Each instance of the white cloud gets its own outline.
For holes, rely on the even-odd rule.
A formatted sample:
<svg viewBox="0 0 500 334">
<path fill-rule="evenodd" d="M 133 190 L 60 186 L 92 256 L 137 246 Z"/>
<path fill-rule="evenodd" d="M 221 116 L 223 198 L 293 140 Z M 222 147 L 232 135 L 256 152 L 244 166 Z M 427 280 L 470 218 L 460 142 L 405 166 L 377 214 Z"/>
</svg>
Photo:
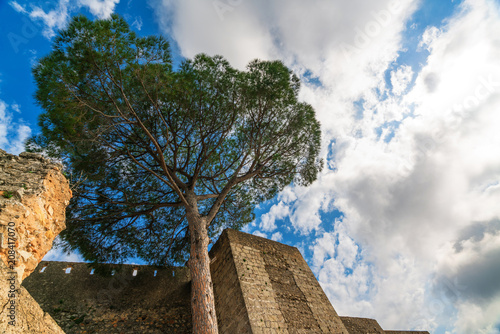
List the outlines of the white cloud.
<svg viewBox="0 0 500 334">
<path fill-rule="evenodd" d="M 25 151 L 24 144 L 25 141 L 30 137 L 32 132 L 30 127 L 26 125 L 22 124 L 18 124 L 17 126 L 15 140 L 14 142 L 10 144 L 10 150 L 16 154 Z"/>
<path fill-rule="evenodd" d="M 254 58 L 266 59 L 279 57 L 301 66 L 305 63 L 315 75 L 321 70 L 346 73 L 342 69 L 346 63 L 350 63 L 349 69 L 355 67 L 356 57 L 346 58 L 338 44 L 343 43 L 354 44 L 358 29 L 364 30 L 370 22 L 378 22 L 385 12 L 389 13 L 383 28 L 370 38 L 374 41 L 380 40 L 388 43 L 387 50 L 391 47 L 400 27 L 400 17 L 409 14 L 408 8 L 413 5 L 411 0 L 395 1 L 379 0 L 368 3 L 360 0 L 347 2 L 338 0 L 327 2 L 316 0 L 305 3 L 300 1 L 246 1 L 223 6 L 226 10 L 219 11 L 216 2 L 208 2 L 157 0 L 152 3 L 156 8 L 160 23 L 178 42 L 184 56 L 191 57 L 197 53 L 222 54 L 233 64 L 241 68 Z M 371 53 L 378 56 L 382 53 L 372 46 L 376 43 L 368 43 Z M 336 66 L 332 68 L 327 59 L 337 57 Z"/>
<path fill-rule="evenodd" d="M 7 113 L 6 108 L 7 110 L 7 105 L 2 101 L 0 99 L 0 147 L 5 147 L 7 144 L 7 137 L 9 125 L 11 121 L 11 119 Z"/>
<path fill-rule="evenodd" d="M 421 40 L 419 44 L 419 48 L 425 48 L 429 51 L 431 51 L 430 47 L 434 41 L 438 38 L 441 33 L 440 29 L 437 28 L 437 27 L 431 26 L 427 28 L 422 36 Z"/>
<path fill-rule="evenodd" d="M 394 71 L 391 72 L 391 76 L 392 92 L 396 95 L 401 95 L 405 91 L 413 76 L 413 72 L 410 66 L 404 65 Z"/>
<path fill-rule="evenodd" d="M 357 259 L 359 248 L 356 244 L 353 239 L 349 237 L 346 233 L 341 233 L 337 232 L 338 238 L 337 257 L 337 261 L 339 261 L 344 267 L 349 269 L 354 267 L 355 263 Z"/>
<path fill-rule="evenodd" d="M 134 21 L 131 25 L 131 26 L 136 28 L 136 29 L 140 31 L 142 28 L 143 22 L 141 17 L 140 16 L 136 16 L 138 17 L 135 17 Z"/>
<path fill-rule="evenodd" d="M 294 202 L 294 208 L 293 212 L 290 217 L 291 224 L 296 230 L 302 232 L 300 233 L 306 234 L 314 230 L 318 229 L 321 223 L 321 219 L 319 214 L 319 210 L 321 206 L 325 199 L 312 191 L 308 192 L 304 192 L 303 196 L 298 195 L 299 201 Z"/>
<path fill-rule="evenodd" d="M 20 113 L 20 107 L 17 103 L 13 103 L 13 105 L 12 103 L 10 107 L 13 108 L 11 109 L 18 113 Z"/>
<path fill-rule="evenodd" d="M 498 278 L 500 274 L 500 220 L 493 220 L 489 222 L 476 223 L 463 230 L 457 241 L 453 244 L 449 243 L 441 252 L 438 268 L 438 276 L 435 285 L 439 288 L 444 290 L 453 297 L 458 310 L 456 325 L 460 332 L 467 333 L 475 330 L 481 333 L 493 333 L 493 325 L 497 324 L 500 311 L 500 282 Z"/>
<path fill-rule="evenodd" d="M 20 5 L 17 1 L 10 1 L 9 4 L 12 7 L 18 12 L 25 14 L 27 13 L 25 6 Z"/>
<path fill-rule="evenodd" d="M 67 25 L 72 14 L 78 11 L 80 8 L 85 7 L 91 12 L 91 14 L 100 19 L 104 19 L 109 18 L 114 11 L 116 6 L 120 0 L 78 0 L 77 2 L 68 0 L 58 0 L 58 2 L 53 9 L 47 10 L 39 6 L 32 5 L 30 10 L 26 9 L 26 6 L 22 6 L 18 2 L 14 1 L 8 3 L 18 12 L 28 15 L 32 19 L 42 21 L 44 26 L 42 32 L 43 36 L 50 39 L 56 35 L 57 30 L 64 29 Z M 139 22 L 137 22 L 138 28 L 140 30 Z"/>
<path fill-rule="evenodd" d="M 64 29 L 69 19 L 69 8 L 70 4 L 69 0 L 59 0 L 57 7 L 47 12 L 40 7 L 34 6 L 29 14 L 30 18 L 39 20 L 43 21 L 45 26 L 42 33 L 45 37 L 50 39 L 55 35 L 55 31 L 60 29 Z"/>
<path fill-rule="evenodd" d="M 313 250 L 313 264 L 316 268 L 320 266 L 325 262 L 325 258 L 335 258 L 335 251 L 336 237 L 334 233 L 324 233 L 322 237 L 316 239 L 314 245 L 312 246 Z"/>
<path fill-rule="evenodd" d="M 477 327 L 486 332 L 498 319 L 498 297 L 485 302 L 464 298 L 449 299 L 432 277 L 445 277 L 441 263 L 469 263 L 450 251 L 462 231 L 480 221 L 489 221 L 500 217 L 500 138 L 497 133 L 500 126 L 500 38 L 500 18 L 497 4 L 491 0 L 465 0 L 455 16 L 445 21 L 443 27 L 428 27 L 411 51 L 424 50 L 430 54 L 420 69 L 398 63 L 405 26 L 419 1 L 399 1 L 397 11 L 391 8 L 392 1 L 273 1 L 246 1 L 216 10 L 211 2 L 201 3 L 158 0 L 154 4 L 158 11 L 159 21 L 177 42 L 184 56 L 191 57 L 197 53 L 222 54 L 233 64 L 241 68 L 252 58 L 280 58 L 298 73 L 318 78 L 321 85 L 309 83 L 303 85 L 300 97 L 314 106 L 323 129 L 323 155 L 327 160 L 327 168 L 309 188 L 289 187 L 277 198 L 287 207 L 293 231 L 312 238 L 313 268 L 338 313 L 355 316 L 374 316 L 386 328 L 420 328 L 432 331 L 439 325 L 458 333 L 469 333 Z M 261 229 L 276 230 L 276 213 L 269 212 L 261 222 Z M 322 221 L 322 213 L 335 209 L 343 212 L 343 219 L 335 222 Z M 480 243 L 481 253 L 465 247 L 464 254 L 480 263 L 485 260 L 484 244 Z M 363 103 L 362 114 L 352 104 L 361 99 Z M 390 86 L 386 81 L 387 70 L 393 68 Z M 463 312 L 469 304 L 473 306 L 468 316 Z M 485 316 L 474 316 L 484 311 Z"/>
<path fill-rule="evenodd" d="M 110 17 L 120 0 L 78 0 L 79 5 L 83 7 L 87 7 L 93 15 L 101 19 L 105 19 Z M 140 28 L 137 29 L 140 30 Z"/>
<path fill-rule="evenodd" d="M 24 141 L 31 136 L 31 128 L 23 123 L 22 118 L 15 121 L 12 113 L 9 109 L 16 113 L 19 113 L 19 107 L 16 103 L 12 106 L 7 105 L 4 101 L 0 100 L 0 148 L 12 154 L 18 154 L 24 151 Z"/>
<path fill-rule="evenodd" d="M 192 58 L 195 54 L 203 52 L 211 55 L 222 54 L 235 66 L 242 68 L 251 60 L 255 58 L 267 59 L 272 45 L 272 36 L 258 16 L 251 13 L 257 9 L 253 2 L 246 1 L 235 7 L 230 12 L 226 12 L 222 18 L 213 1 L 205 1 L 187 0 L 183 1 L 163 0 L 158 0 L 153 2 L 157 10 L 158 19 L 164 30 L 178 41 L 182 54 L 187 57 Z"/>
<path fill-rule="evenodd" d="M 274 231 L 277 227 L 275 221 L 280 220 L 288 216 L 290 212 L 289 211 L 289 207 L 284 204 L 283 202 L 279 202 L 279 203 L 272 206 L 269 211 L 261 216 L 261 222 L 259 226 L 263 231 L 270 232 Z"/>
<path fill-rule="evenodd" d="M 283 236 L 281 232 L 276 232 L 271 235 L 271 239 L 278 242 L 282 240 Z"/>
<path fill-rule="evenodd" d="M 500 329 L 498 323 L 498 316 L 500 313 L 500 298 L 498 298 L 486 307 L 482 307 L 475 304 L 466 302 L 458 306 L 460 316 L 457 318 L 456 327 L 459 328 L 461 333 L 495 334 L 500 334 Z"/>
<path fill-rule="evenodd" d="M 374 266 L 372 283 L 376 293 L 370 294 L 369 300 L 386 314 L 367 308 L 362 311 L 373 315 L 387 328 L 396 326 L 406 328 L 425 325 L 431 330 L 441 321 L 452 327 L 453 317 L 446 318 L 443 312 L 450 312 L 450 307 L 456 307 L 457 313 L 456 329 L 458 333 L 470 333 L 472 328 L 485 332 L 498 321 L 497 303 L 500 295 L 487 302 L 474 301 L 477 308 L 490 314 L 479 319 L 463 312 L 472 302 L 468 299 L 449 300 L 435 297 L 431 292 L 430 276 L 443 275 L 444 266 L 437 267 L 437 253 L 446 258 L 450 265 L 462 265 L 460 257 L 444 251 L 443 245 L 455 242 L 458 232 L 478 221 L 487 221 L 500 217 L 498 184 L 500 180 L 500 138 L 497 130 L 500 126 L 500 68 L 497 61 L 500 50 L 498 39 L 494 33 L 500 28 L 498 9 L 489 1 L 465 1 L 466 9 L 425 42 L 431 52 L 426 64 L 416 78 L 415 86 L 406 94 L 401 94 L 402 100 L 386 99 L 382 101 L 366 93 L 364 116 L 356 128 L 362 135 L 357 137 L 347 133 L 346 138 L 337 139 L 337 147 L 343 152 L 337 152 L 336 170 L 330 185 L 335 193 L 335 205 L 344 213 L 348 236 L 363 246 L 363 254 Z M 495 281 L 481 265 L 486 264 L 490 256 L 465 249 L 462 255 L 482 269 L 469 271 L 478 274 L 469 278 L 472 282 Z M 374 130 L 390 122 L 396 122 L 397 127 L 385 129 L 379 139 Z M 404 118 L 397 110 L 412 109 L 416 117 Z M 499 251 L 500 247 L 490 239 L 491 252 Z M 442 307 L 441 312 L 431 312 L 437 301 Z M 494 294 L 494 287 L 482 284 L 490 294 Z M 383 141 L 391 131 L 394 136 L 388 143 Z M 341 308 L 349 302 L 347 298 L 339 304 Z M 398 284 L 397 277 L 404 278 L 404 284 Z M 397 319 L 387 314 L 398 314 Z M 342 147 L 341 142 L 350 143 Z"/>
</svg>

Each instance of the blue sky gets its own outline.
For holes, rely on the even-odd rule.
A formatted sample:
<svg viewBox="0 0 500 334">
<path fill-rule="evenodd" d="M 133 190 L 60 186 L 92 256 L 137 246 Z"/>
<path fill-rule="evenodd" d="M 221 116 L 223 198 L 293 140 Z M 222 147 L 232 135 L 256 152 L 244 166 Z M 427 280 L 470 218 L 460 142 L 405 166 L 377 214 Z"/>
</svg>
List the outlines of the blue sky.
<svg viewBox="0 0 500 334">
<path fill-rule="evenodd" d="M 0 76 L 0 148 L 16 154 L 22 150 L 22 140 L 38 132 L 37 118 L 41 111 L 33 101 L 34 86 L 30 67 L 50 50 L 50 42 L 57 30 L 65 27 L 71 16 L 81 13 L 93 18 L 105 18 L 114 12 L 121 14 L 139 34 L 162 34 L 170 40 L 175 62 L 202 52 L 223 55 L 235 66 L 242 68 L 252 59 L 281 59 L 304 79 L 300 97 L 314 106 L 323 129 L 322 155 L 327 163 L 318 181 L 308 188 L 290 186 L 274 199 L 257 207 L 255 221 L 244 230 L 299 247 L 339 314 L 377 318 L 383 328 L 427 329 L 434 333 L 500 333 L 500 205 L 500 92 L 500 5 L 498 0 L 351 0 L 312 1 L 286 0 L 185 0 L 181 2 L 170 0 L 83 0 L 25 1 L 0 2 L 1 55 Z M 62 254 L 53 251 L 48 258 L 61 260 Z"/>
</svg>

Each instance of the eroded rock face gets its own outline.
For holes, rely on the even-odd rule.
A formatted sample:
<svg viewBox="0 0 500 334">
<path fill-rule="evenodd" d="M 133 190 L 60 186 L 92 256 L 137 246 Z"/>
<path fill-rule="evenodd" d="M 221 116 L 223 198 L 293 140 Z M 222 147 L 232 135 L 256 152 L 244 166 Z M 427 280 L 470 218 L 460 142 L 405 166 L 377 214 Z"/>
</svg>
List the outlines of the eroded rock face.
<svg viewBox="0 0 500 334">
<path fill-rule="evenodd" d="M 8 268 L 13 263 L 9 261 L 9 250 L 11 259 L 15 251 L 16 262 L 14 269 L 20 282 L 33 271 L 44 256 L 51 249 L 54 238 L 65 228 L 65 209 L 72 195 L 68 181 L 61 172 L 62 166 L 53 163 L 36 154 L 22 152 L 19 156 L 11 155 L 0 149 L 0 257 Z"/>
<path fill-rule="evenodd" d="M 8 269 L 4 263 L 0 260 L 0 280 L 3 284 L 0 284 L 0 333 L 17 334 L 64 334 L 64 332 L 57 324 L 48 313 L 44 312 L 39 305 L 28 292 L 24 287 L 20 286 L 15 282 L 16 278 L 12 279 L 15 273 Z M 10 298 L 9 295 L 14 295 L 16 298 Z"/>
</svg>

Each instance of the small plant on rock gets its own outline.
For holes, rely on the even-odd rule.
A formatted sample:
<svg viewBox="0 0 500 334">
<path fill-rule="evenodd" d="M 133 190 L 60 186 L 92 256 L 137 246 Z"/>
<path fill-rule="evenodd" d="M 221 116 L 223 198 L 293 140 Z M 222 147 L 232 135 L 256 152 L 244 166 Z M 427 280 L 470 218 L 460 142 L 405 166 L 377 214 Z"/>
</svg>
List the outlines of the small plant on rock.
<svg viewBox="0 0 500 334">
<path fill-rule="evenodd" d="M 2 194 L 3 197 L 9 199 L 9 198 L 13 197 L 13 192 L 9 191 L 3 191 Z"/>
</svg>

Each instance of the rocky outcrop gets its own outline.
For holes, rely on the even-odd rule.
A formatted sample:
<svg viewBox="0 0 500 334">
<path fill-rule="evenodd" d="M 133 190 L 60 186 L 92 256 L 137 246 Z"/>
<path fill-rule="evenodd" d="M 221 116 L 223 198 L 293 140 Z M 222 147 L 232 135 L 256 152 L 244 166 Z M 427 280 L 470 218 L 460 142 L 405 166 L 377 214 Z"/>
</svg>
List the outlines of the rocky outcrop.
<svg viewBox="0 0 500 334">
<path fill-rule="evenodd" d="M 0 262 L 0 291 L 0 334 L 63 334 L 65 333 L 57 324 L 48 313 L 44 312 L 39 305 L 28 292 L 24 287 L 20 287 L 17 281 L 16 272 L 10 270 L 1 260 Z"/>
<path fill-rule="evenodd" d="M 53 163 L 36 154 L 22 153 L 18 156 L 12 155 L 0 149 L 0 307 L 0 333 L 24 334 L 28 333 L 65 334 L 48 313 L 44 312 L 24 287 L 20 285 L 23 279 L 33 272 L 46 253 L 51 249 L 54 238 L 65 228 L 65 210 L 71 197 L 69 183 L 61 172 L 62 166 Z"/>
<path fill-rule="evenodd" d="M 19 156 L 11 155 L 0 149 L 0 257 L 6 265 L 9 265 L 9 250 L 11 260 L 14 255 L 17 261 L 13 268 L 18 274 L 19 281 L 25 278 L 33 271 L 44 256 L 51 249 L 54 238 L 65 228 L 65 209 L 71 197 L 71 192 L 68 181 L 61 172 L 62 166 L 51 162 L 36 154 L 22 152 Z"/>
</svg>

